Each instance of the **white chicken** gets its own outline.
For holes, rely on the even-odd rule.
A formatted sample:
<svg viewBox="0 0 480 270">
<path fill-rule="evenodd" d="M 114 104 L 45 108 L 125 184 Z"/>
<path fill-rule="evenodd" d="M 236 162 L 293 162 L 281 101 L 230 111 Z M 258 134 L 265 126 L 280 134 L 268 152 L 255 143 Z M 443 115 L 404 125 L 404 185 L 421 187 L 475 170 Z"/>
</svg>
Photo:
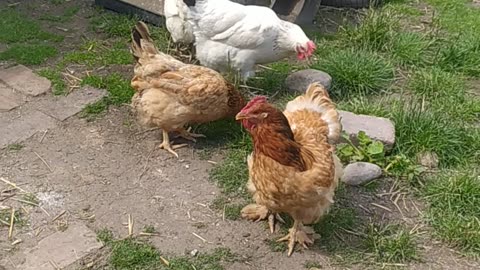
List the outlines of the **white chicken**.
<svg viewBox="0 0 480 270">
<path fill-rule="evenodd" d="M 192 26 L 187 20 L 186 16 L 186 12 L 188 12 L 188 8 L 182 0 L 164 0 L 164 15 L 166 19 L 166 26 L 171 35 L 172 39 L 175 43 L 181 43 L 190 44 L 194 42 L 194 38 Z"/>
<path fill-rule="evenodd" d="M 298 25 L 282 20 L 270 8 L 261 6 L 246 6 L 226 0 L 182 0 L 188 6 L 187 19 L 192 25 L 195 38 L 196 55 L 201 64 L 210 68 L 223 72 L 227 71 L 231 68 L 239 72 L 244 80 L 255 75 L 255 64 L 265 64 L 277 61 L 295 54 L 299 60 L 303 60 L 311 56 L 316 48 L 314 42 L 310 40 Z"/>
</svg>

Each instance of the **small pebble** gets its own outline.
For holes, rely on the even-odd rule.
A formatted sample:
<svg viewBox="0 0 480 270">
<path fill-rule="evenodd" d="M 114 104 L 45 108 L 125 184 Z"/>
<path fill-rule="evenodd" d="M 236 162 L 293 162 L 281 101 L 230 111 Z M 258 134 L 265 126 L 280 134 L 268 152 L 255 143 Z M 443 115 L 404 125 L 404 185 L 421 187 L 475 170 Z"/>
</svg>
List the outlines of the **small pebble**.
<svg viewBox="0 0 480 270">
<path fill-rule="evenodd" d="M 199 252 L 197 249 L 195 249 L 191 251 L 190 254 L 191 256 L 195 257 Z"/>
<path fill-rule="evenodd" d="M 246 237 L 248 237 L 252 234 L 248 233 L 245 233 L 241 236 Z"/>
<path fill-rule="evenodd" d="M 344 173 L 342 177 L 342 181 L 348 185 L 357 186 L 363 184 L 380 177 L 382 174 L 382 169 L 377 165 L 371 163 L 365 162 L 356 162 L 346 166 L 344 169 Z"/>
</svg>

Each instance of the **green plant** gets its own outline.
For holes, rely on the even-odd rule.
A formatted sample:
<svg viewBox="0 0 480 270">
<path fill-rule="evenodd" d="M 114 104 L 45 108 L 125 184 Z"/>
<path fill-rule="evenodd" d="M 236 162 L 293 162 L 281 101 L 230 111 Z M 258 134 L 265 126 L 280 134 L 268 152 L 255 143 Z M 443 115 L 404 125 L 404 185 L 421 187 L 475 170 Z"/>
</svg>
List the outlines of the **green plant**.
<svg viewBox="0 0 480 270">
<path fill-rule="evenodd" d="M 375 141 L 368 137 L 364 131 L 360 131 L 357 136 L 358 146 L 355 146 L 347 134 L 343 133 L 342 136 L 347 143 L 342 143 L 337 146 L 337 153 L 340 159 L 344 162 L 351 162 L 364 161 L 377 164 L 377 165 L 384 166 L 385 164 L 385 151 L 383 143 L 379 141 Z"/>
</svg>

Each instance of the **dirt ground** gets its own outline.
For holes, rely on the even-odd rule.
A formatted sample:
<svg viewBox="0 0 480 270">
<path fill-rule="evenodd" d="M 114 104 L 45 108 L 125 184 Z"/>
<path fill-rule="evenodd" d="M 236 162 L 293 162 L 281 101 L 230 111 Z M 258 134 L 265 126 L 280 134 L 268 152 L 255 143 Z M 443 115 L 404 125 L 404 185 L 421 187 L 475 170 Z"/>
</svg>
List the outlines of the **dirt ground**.
<svg viewBox="0 0 480 270">
<path fill-rule="evenodd" d="M 16 151 L 6 149 L 0 150 L 0 176 L 8 179 L 28 191 L 36 194 L 43 209 L 29 206 L 28 225 L 16 230 L 16 237 L 24 241 L 12 248 L 7 238 L 6 227 L 0 228 L 0 260 L 9 258 L 5 269 L 13 269 L 24 260 L 23 251 L 35 246 L 42 238 L 73 223 L 84 223 L 94 230 L 108 228 L 118 237 L 126 236 L 128 214 L 135 221 L 134 232 L 138 233 L 146 226 L 153 226 L 159 235 L 150 237 L 151 242 L 164 254 L 184 255 L 196 248 L 202 254 L 217 247 L 228 247 L 242 259 L 225 267 L 226 269 L 237 270 L 250 269 L 254 270 L 267 269 L 278 270 L 303 269 L 306 261 L 318 261 L 324 269 L 365 269 L 365 266 L 343 266 L 336 263 L 335 254 L 330 254 L 320 247 L 315 247 L 310 250 L 295 252 L 290 258 L 284 253 L 272 252 L 266 240 L 279 238 L 280 234 L 270 235 L 265 222 L 254 223 L 242 220 L 235 221 L 225 220 L 221 211 L 211 209 L 212 201 L 220 194 L 220 190 L 208 178 L 208 171 L 213 168 L 215 162 L 222 162 L 222 149 L 214 151 L 208 161 L 202 157 L 202 146 L 193 144 L 178 151 L 180 159 L 175 158 L 156 147 L 161 139 L 159 130 L 148 131 L 138 126 L 128 106 L 111 107 L 106 115 L 94 121 L 74 117 L 63 122 L 61 126 L 46 133 L 38 133 L 23 143 L 24 147 Z M 402 216 L 390 200 L 359 188 L 347 188 L 348 205 L 355 208 L 358 219 L 385 219 L 403 223 L 412 228 L 419 222 L 419 214 L 408 200 Z M 421 262 L 409 265 L 408 269 L 480 269 L 480 265 L 471 262 L 428 236 L 422 236 Z M 65 52 L 77 46 L 83 35 L 95 35 L 88 30 L 88 20 L 84 15 L 89 13 L 93 1 L 80 1 L 81 9 L 71 22 L 61 26 L 71 29 L 60 49 Z M 31 12 L 34 17 L 48 9 L 61 13 L 61 7 L 43 7 Z M 377 190 L 377 194 L 388 191 L 392 183 L 385 180 Z M 392 212 L 370 206 L 372 202 L 387 206 Z M 51 30 L 65 34 L 60 28 Z M 358 205 L 369 206 L 367 211 Z M 103 265 L 96 265 L 95 269 L 102 269 Z M 64 211 L 58 219 L 51 221 Z"/>
</svg>

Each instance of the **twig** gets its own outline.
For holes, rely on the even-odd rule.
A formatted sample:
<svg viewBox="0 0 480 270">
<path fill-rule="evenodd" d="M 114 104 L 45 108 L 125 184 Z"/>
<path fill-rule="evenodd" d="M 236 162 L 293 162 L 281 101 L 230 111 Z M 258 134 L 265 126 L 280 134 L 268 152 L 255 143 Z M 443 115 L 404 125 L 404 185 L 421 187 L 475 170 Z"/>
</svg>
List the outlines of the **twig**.
<svg viewBox="0 0 480 270">
<path fill-rule="evenodd" d="M 132 217 L 130 213 L 128 216 L 128 236 L 131 236 L 133 234 L 133 230 L 134 222 Z"/>
<path fill-rule="evenodd" d="M 42 136 L 40 140 L 40 143 L 42 143 L 45 137 L 48 132 L 48 128 L 47 130 L 45 130 L 43 135 Z"/>
<path fill-rule="evenodd" d="M 139 176 L 137 180 L 137 182 L 139 182 L 144 174 L 146 173 L 149 162 L 151 156 L 155 150 L 156 146 L 154 149 L 152 149 L 148 155 L 143 169 Z"/>
<path fill-rule="evenodd" d="M 8 235 L 8 239 L 11 239 L 12 238 L 14 223 L 14 218 L 15 210 L 16 209 L 12 208 L 10 221 L 10 225 Z"/>
<path fill-rule="evenodd" d="M 372 205 L 385 210 L 389 212 L 392 212 L 392 210 L 382 205 L 374 203 L 371 203 L 371 205 Z"/>
<path fill-rule="evenodd" d="M 22 242 L 22 239 L 18 239 L 14 241 L 10 244 L 12 245 L 13 245 L 13 246 L 18 244 Z"/>
<path fill-rule="evenodd" d="M 57 270 L 61 269 L 58 265 L 58 264 L 51 260 L 49 260 L 49 262 L 54 269 Z"/>
<path fill-rule="evenodd" d="M 212 164 L 215 165 L 217 164 L 217 162 L 210 160 L 207 161 L 207 162 Z"/>
<path fill-rule="evenodd" d="M 0 180 L 13 187 L 14 188 L 26 193 L 28 193 L 27 191 L 16 185 L 16 184 L 9 181 L 2 177 L 0 177 Z"/>
<path fill-rule="evenodd" d="M 53 171 L 52 169 L 49 165 L 37 152 L 33 151 L 36 156 L 41 160 L 50 171 L 50 172 L 54 172 Z"/>
<path fill-rule="evenodd" d="M 207 240 L 197 234 L 193 232 L 192 233 L 193 235 L 203 241 L 204 243 L 208 241 Z"/>
<path fill-rule="evenodd" d="M 163 263 L 167 266 L 171 265 L 170 264 L 169 261 L 164 258 L 161 256 L 160 257 L 160 258 L 162 262 Z"/>
<path fill-rule="evenodd" d="M 15 198 L 13 198 L 11 199 L 19 202 L 28 204 L 34 206 L 39 207 L 39 204 L 29 201 L 21 199 Z"/>
<path fill-rule="evenodd" d="M 66 213 L 66 210 L 63 210 L 63 211 L 53 218 L 51 221 L 52 222 L 56 221 L 58 219 Z"/>
</svg>

